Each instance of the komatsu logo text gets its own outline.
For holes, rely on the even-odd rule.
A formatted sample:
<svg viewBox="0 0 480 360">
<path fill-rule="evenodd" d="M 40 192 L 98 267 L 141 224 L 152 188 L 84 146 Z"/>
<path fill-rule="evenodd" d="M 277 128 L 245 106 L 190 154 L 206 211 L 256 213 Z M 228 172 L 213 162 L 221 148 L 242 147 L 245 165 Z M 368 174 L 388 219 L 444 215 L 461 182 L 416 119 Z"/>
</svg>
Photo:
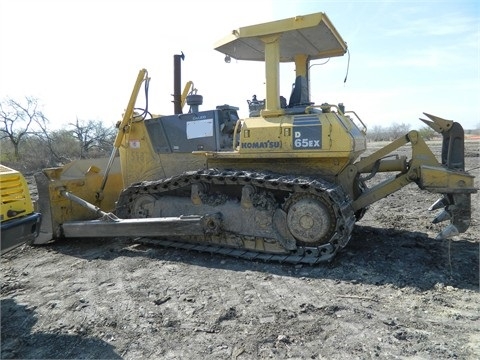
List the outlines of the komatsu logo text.
<svg viewBox="0 0 480 360">
<path fill-rule="evenodd" d="M 269 149 L 280 148 L 281 146 L 281 142 L 279 141 L 273 141 L 267 140 L 269 141 L 257 142 L 242 142 L 241 147 L 241 148 L 246 149 Z"/>
</svg>

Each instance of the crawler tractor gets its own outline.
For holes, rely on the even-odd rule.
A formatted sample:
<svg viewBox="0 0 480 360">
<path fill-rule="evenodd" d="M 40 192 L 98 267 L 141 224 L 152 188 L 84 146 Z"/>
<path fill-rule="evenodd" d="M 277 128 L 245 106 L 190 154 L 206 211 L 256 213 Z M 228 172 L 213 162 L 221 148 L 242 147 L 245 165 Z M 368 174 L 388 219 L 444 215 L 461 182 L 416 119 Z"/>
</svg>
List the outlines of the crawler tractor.
<svg viewBox="0 0 480 360">
<path fill-rule="evenodd" d="M 310 100 L 310 61 L 343 56 L 347 51 L 347 45 L 324 12 L 238 28 L 214 46 L 228 59 L 265 62 L 266 98 L 248 100 L 249 117 L 240 119 L 236 107 L 224 104 L 208 110 L 200 109 L 203 100 L 188 81 L 181 92 L 181 55 L 174 55 L 174 115 L 152 116 L 147 109 L 139 111 L 135 106 L 138 95 L 143 86 L 147 89 L 150 79 L 145 69 L 140 70 L 127 107 L 119 124 L 113 152 L 108 159 L 79 160 L 58 168 L 45 169 L 37 178 L 44 224 L 36 242 L 41 243 L 58 238 L 124 236 L 147 239 L 160 245 L 222 254 L 251 259 L 312 264 L 329 260 L 349 242 L 354 226 L 371 204 L 413 182 L 422 189 L 439 194 L 440 198 L 430 209 L 444 209 L 433 221 L 449 220 L 448 224 L 438 236 L 441 240 L 464 232 L 469 227 L 471 214 L 470 195 L 475 192 L 474 178 L 464 170 L 464 133 L 459 123 L 428 114 L 424 122 L 444 137 L 441 159 L 437 159 L 417 131 L 411 131 L 370 155 L 361 158 L 366 149 L 366 125 L 354 111 L 346 111 L 343 104 L 316 104 Z M 294 86 L 288 100 L 280 96 L 280 62 L 295 64 Z M 411 144 L 411 159 L 391 154 L 406 144 Z M 379 174 L 390 175 L 370 188 L 365 181 Z M 183 113 L 186 104 L 190 109 Z"/>
</svg>

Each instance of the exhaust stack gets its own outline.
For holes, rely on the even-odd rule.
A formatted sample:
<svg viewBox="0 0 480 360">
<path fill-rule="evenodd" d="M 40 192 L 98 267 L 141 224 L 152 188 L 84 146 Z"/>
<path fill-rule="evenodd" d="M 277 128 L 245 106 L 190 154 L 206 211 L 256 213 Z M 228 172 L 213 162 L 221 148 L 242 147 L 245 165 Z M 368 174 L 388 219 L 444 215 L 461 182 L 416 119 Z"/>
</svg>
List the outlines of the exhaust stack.
<svg viewBox="0 0 480 360">
<path fill-rule="evenodd" d="M 176 54 L 174 56 L 174 91 L 173 95 L 174 101 L 173 99 L 174 107 L 174 114 L 182 114 L 181 93 L 181 60 L 185 60 L 185 56 L 182 51 L 180 55 Z"/>
</svg>

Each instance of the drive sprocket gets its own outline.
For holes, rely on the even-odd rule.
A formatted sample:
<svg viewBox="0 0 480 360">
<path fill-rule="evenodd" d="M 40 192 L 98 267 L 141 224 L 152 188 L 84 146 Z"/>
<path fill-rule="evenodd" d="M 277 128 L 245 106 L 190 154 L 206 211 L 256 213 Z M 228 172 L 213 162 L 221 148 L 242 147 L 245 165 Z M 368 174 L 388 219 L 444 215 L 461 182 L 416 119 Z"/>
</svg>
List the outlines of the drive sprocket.
<svg viewBox="0 0 480 360">
<path fill-rule="evenodd" d="M 336 217 L 335 212 L 327 199 L 320 195 L 308 194 L 293 194 L 286 202 L 284 208 L 287 214 L 287 227 L 300 245 L 313 246 L 318 246 L 329 242 L 335 232 L 336 222 Z"/>
</svg>

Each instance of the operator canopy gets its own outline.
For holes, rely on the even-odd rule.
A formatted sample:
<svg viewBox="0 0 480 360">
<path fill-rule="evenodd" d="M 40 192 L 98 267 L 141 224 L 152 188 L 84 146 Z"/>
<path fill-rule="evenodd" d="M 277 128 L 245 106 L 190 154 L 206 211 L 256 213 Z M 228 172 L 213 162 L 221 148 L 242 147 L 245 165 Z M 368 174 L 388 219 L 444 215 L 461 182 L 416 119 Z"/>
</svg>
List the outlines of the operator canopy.
<svg viewBox="0 0 480 360">
<path fill-rule="evenodd" d="M 265 44 L 270 41 L 269 37 L 281 35 L 279 41 L 279 62 L 295 62 L 295 55 L 305 54 L 310 60 L 340 56 L 344 55 L 347 49 L 347 45 L 328 18 L 325 13 L 320 12 L 312 14 L 244 27 L 232 31 L 230 35 L 215 44 L 215 49 L 224 54 L 239 60 L 265 61 Z M 275 41 L 275 37 L 270 40 Z"/>
</svg>

